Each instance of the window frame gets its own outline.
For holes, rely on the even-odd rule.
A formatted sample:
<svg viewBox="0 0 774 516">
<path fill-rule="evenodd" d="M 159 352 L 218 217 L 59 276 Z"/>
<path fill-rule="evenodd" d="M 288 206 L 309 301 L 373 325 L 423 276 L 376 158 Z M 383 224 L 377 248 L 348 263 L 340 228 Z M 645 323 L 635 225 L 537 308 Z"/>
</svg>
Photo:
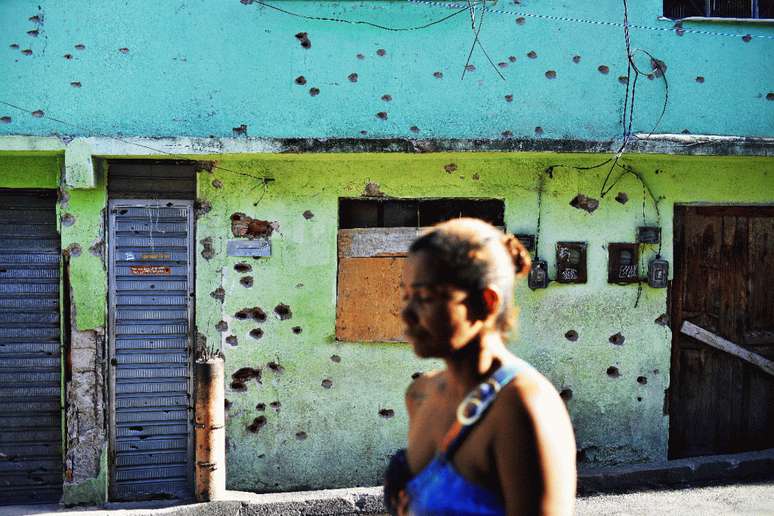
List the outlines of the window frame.
<svg viewBox="0 0 774 516">
<path fill-rule="evenodd" d="M 752 5 L 752 15 L 749 17 L 725 17 L 711 16 L 706 13 L 711 12 L 711 4 L 712 0 L 704 0 L 704 16 L 697 15 L 680 18 L 674 18 L 670 17 L 665 14 L 667 0 L 663 0 L 662 5 L 662 14 L 658 19 L 664 21 L 691 21 L 700 22 L 723 23 L 757 23 L 770 24 L 774 23 L 774 18 L 763 18 L 759 17 L 759 6 L 760 0 L 749 0 Z"/>
</svg>

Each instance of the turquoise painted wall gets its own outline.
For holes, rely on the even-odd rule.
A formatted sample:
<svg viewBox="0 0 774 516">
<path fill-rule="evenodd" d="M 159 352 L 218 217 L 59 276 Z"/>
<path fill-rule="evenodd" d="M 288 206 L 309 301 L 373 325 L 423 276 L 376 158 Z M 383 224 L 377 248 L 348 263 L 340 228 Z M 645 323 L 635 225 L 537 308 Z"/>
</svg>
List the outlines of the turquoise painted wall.
<svg viewBox="0 0 774 516">
<path fill-rule="evenodd" d="M 232 136 L 232 129 L 244 124 L 250 137 L 359 137 L 470 138 L 533 137 L 540 126 L 543 138 L 606 139 L 618 137 L 626 87 L 618 81 L 626 72 L 622 1 L 587 2 L 522 0 L 518 5 L 500 0 L 491 6 L 508 14 L 486 13 L 480 39 L 506 80 L 501 80 L 477 47 L 470 61 L 476 68 L 459 80 L 473 37 L 465 13 L 423 30 L 392 32 L 368 26 L 301 19 L 246 1 L 217 2 L 192 0 L 149 3 L 137 0 L 122 2 L 20 0 L 0 2 L 0 100 L 45 115 L 39 118 L 0 103 L 0 134 L 69 135 Z M 685 23 L 682 37 L 673 32 L 672 22 L 660 20 L 662 0 L 630 2 L 630 24 L 657 29 L 631 28 L 632 47 L 648 51 L 667 65 L 670 103 L 658 132 L 774 136 L 774 59 L 774 26 L 770 23 Z M 398 28 L 427 24 L 454 12 L 446 7 L 398 1 L 277 1 L 273 5 L 308 15 L 366 21 Z M 638 80 L 634 131 L 649 132 L 660 113 L 666 89 L 663 80 Z M 638 51 L 635 63 L 646 73 L 653 69 L 647 55 Z M 307 31 L 312 48 L 304 49 L 294 35 Z M 733 34 L 737 37 L 700 34 L 691 30 Z M 307 80 L 303 87 L 293 82 L 301 75 Z M 583 21 L 553 20 L 554 15 Z M 610 69 L 606 75 L 597 70 L 602 64 Z M 319 88 L 319 96 L 310 96 L 310 88 Z M 357 83 L 347 79 L 357 73 Z"/>
</svg>

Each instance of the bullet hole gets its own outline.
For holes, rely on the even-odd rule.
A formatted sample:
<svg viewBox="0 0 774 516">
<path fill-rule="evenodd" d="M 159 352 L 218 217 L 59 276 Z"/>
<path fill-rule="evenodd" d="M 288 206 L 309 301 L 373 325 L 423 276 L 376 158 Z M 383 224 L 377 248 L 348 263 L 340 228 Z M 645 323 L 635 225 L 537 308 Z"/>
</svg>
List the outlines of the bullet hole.
<svg viewBox="0 0 774 516">
<path fill-rule="evenodd" d="M 61 217 L 61 222 L 62 226 L 68 227 L 74 225 L 75 221 L 75 218 L 72 214 L 68 213 L 64 213 Z"/>
<path fill-rule="evenodd" d="M 596 210 L 599 206 L 599 201 L 596 199 L 587 196 L 583 194 L 577 194 L 571 201 L 569 205 L 577 209 L 586 210 L 589 214 Z"/>
<path fill-rule="evenodd" d="M 306 32 L 300 32 L 295 35 L 295 38 L 299 41 L 302 48 L 307 49 L 311 48 L 311 42 L 308 37 L 308 33 Z"/>
<path fill-rule="evenodd" d="M 376 53 L 378 56 L 382 57 L 386 55 L 386 50 L 381 48 L 377 50 Z"/>
<path fill-rule="evenodd" d="M 509 95 L 505 95 L 504 98 L 507 101 L 505 102 L 509 102 L 509 103 L 513 101 L 513 95 L 511 94 L 507 94 Z"/>
<path fill-rule="evenodd" d="M 610 366 L 607 370 L 606 372 L 609 378 L 616 378 L 620 377 L 620 373 L 617 367 L 613 366 Z"/>
<path fill-rule="evenodd" d="M 497 65 L 500 68 L 506 68 L 508 67 L 508 63 L 506 62 L 498 62 Z"/>
<path fill-rule="evenodd" d="M 129 48 L 123 47 L 121 48 L 119 48 L 118 51 L 123 54 L 128 54 L 129 52 Z"/>
<path fill-rule="evenodd" d="M 270 237 L 275 230 L 279 228 L 279 224 L 275 221 L 271 221 L 254 219 L 240 212 L 236 212 L 231 215 L 231 228 L 233 236 L 238 237 L 244 237 L 251 239 L 262 237 Z"/>
<path fill-rule="evenodd" d="M 65 250 L 65 254 L 68 256 L 73 257 L 77 257 L 81 255 L 82 250 L 81 246 L 77 243 L 71 243 Z"/>
<path fill-rule="evenodd" d="M 395 414 L 393 409 L 383 409 L 379 410 L 379 416 L 386 419 L 389 419 L 395 416 L 393 415 Z"/>
<path fill-rule="evenodd" d="M 619 332 L 609 337 L 609 341 L 611 344 L 618 345 L 623 345 L 625 341 L 625 337 Z"/>
<path fill-rule="evenodd" d="M 508 58 L 509 62 L 513 63 L 517 61 L 517 57 L 515 56 L 509 56 Z"/>
<path fill-rule="evenodd" d="M 623 75 L 618 77 L 618 82 L 624 85 L 627 85 L 629 82 L 629 78 L 626 76 Z"/>
<path fill-rule="evenodd" d="M 651 64 L 653 73 L 655 77 L 661 77 L 665 74 L 667 70 L 667 66 L 665 62 L 661 60 L 655 58 L 651 58 Z"/>
<path fill-rule="evenodd" d="M 294 79 L 295 84 L 300 85 L 305 85 L 307 82 L 306 78 L 302 75 L 300 75 Z"/>
<path fill-rule="evenodd" d="M 31 37 L 37 38 L 39 35 L 39 31 L 34 29 L 34 30 L 27 31 L 27 34 Z"/>
<path fill-rule="evenodd" d="M 212 181 L 212 187 L 216 189 L 220 189 L 223 188 L 223 184 L 221 180 L 216 179 Z"/>
<path fill-rule="evenodd" d="M 102 258 L 103 254 L 103 249 L 104 243 L 103 241 L 98 239 L 90 246 L 89 251 L 91 255 Z"/>
<path fill-rule="evenodd" d="M 332 380 L 327 378 L 323 380 L 322 379 L 321 385 L 323 388 L 328 389 L 332 388 L 333 384 Z"/>
<path fill-rule="evenodd" d="M 81 82 L 75 81 L 74 81 L 70 83 L 71 86 L 75 88 L 81 88 L 82 86 Z"/>
<path fill-rule="evenodd" d="M 275 412 L 279 412 L 281 407 L 281 403 L 278 401 L 274 401 L 269 404 L 269 405 Z"/>
<path fill-rule="evenodd" d="M 197 219 L 207 214 L 212 210 L 212 206 L 210 202 L 206 200 L 202 199 L 197 199 L 194 203 L 194 214 L 196 219 Z"/>
<path fill-rule="evenodd" d="M 230 345 L 233 346 L 238 346 L 238 340 L 237 336 L 233 335 L 230 335 L 225 338 L 225 342 Z"/>
<path fill-rule="evenodd" d="M 577 64 L 578 63 L 581 61 L 581 56 L 579 55 L 574 55 L 572 59 L 573 62 Z"/>
<path fill-rule="evenodd" d="M 655 375 L 659 374 L 659 369 L 654 369 L 653 372 L 654 376 Z"/>
<path fill-rule="evenodd" d="M 309 210 L 305 210 L 302 215 L 307 220 L 309 220 L 313 218 L 314 216 L 313 212 Z"/>
<path fill-rule="evenodd" d="M 382 120 L 384 120 L 388 119 L 388 115 L 387 112 L 382 111 L 375 114 L 376 117 Z"/>
<path fill-rule="evenodd" d="M 570 330 L 565 333 L 565 338 L 571 342 L 575 342 L 578 340 L 579 336 L 576 330 Z"/>
<path fill-rule="evenodd" d="M 234 270 L 239 273 L 247 273 L 252 271 L 252 267 L 251 265 L 244 262 L 241 262 L 234 265 Z"/>
<path fill-rule="evenodd" d="M 257 368 L 244 367 L 239 369 L 232 374 L 232 378 L 231 387 L 233 390 L 242 392 L 247 390 L 247 382 L 254 379 L 257 384 L 261 385 L 261 370 Z"/>
<path fill-rule="evenodd" d="M 537 57 L 537 53 L 533 50 L 527 53 L 527 57 L 531 59 L 536 59 Z"/>
<path fill-rule="evenodd" d="M 414 380 L 418 379 L 419 377 L 423 376 L 423 373 L 421 372 L 416 372 L 411 375 L 411 379 Z"/>
<path fill-rule="evenodd" d="M 233 404 L 232 403 L 228 398 L 224 399 L 224 409 L 227 411 L 231 408 Z"/>
<path fill-rule="evenodd" d="M 275 361 L 270 361 L 272 362 L 267 363 L 267 367 L 274 372 L 278 374 L 282 374 L 283 373 L 285 369 L 282 365 Z"/>
<path fill-rule="evenodd" d="M 534 132 L 536 136 L 541 136 L 544 132 L 543 128 L 539 126 L 537 126 L 536 128 L 535 126 Z"/>
<path fill-rule="evenodd" d="M 300 431 L 295 434 L 295 436 L 296 440 L 301 441 L 306 440 L 308 436 L 306 432 L 302 431 Z"/>
<path fill-rule="evenodd" d="M 86 48 L 84 44 L 77 44 L 73 47 L 77 50 L 82 51 Z"/>
<path fill-rule="evenodd" d="M 266 407 L 265 403 L 258 403 L 255 407 L 256 410 L 261 412 L 265 411 Z"/>
<path fill-rule="evenodd" d="M 313 87 L 309 89 L 309 92 L 310 96 L 315 97 L 320 94 L 320 89 L 316 87 Z"/>
<path fill-rule="evenodd" d="M 381 97 L 382 102 L 383 101 L 388 102 L 392 101 L 392 96 L 388 94 L 386 94 Z"/>
<path fill-rule="evenodd" d="M 11 44 L 8 46 L 12 49 L 17 50 L 20 48 L 19 44 L 15 43 Z"/>
<path fill-rule="evenodd" d="M 368 134 L 368 131 L 364 130 L 362 130 L 361 129 L 360 134 L 364 136 Z"/>
<path fill-rule="evenodd" d="M 411 132 L 415 133 L 419 133 L 420 131 L 420 129 L 416 126 L 411 126 L 410 129 Z"/>
<path fill-rule="evenodd" d="M 637 382 L 642 385 L 646 385 L 647 383 L 647 378 L 644 376 L 640 376 L 637 378 Z"/>
<path fill-rule="evenodd" d="M 515 21 L 517 22 L 515 23 L 519 25 L 523 25 L 526 23 L 526 19 L 523 17 L 517 17 Z"/>
<path fill-rule="evenodd" d="M 433 76 L 438 79 L 442 79 L 443 77 L 443 73 L 439 71 L 437 71 L 433 73 Z"/>
<path fill-rule="evenodd" d="M 45 113 L 41 110 L 36 110 L 31 113 L 33 117 L 37 118 L 41 118 L 43 117 Z"/>
<path fill-rule="evenodd" d="M 476 181 L 480 180 L 480 174 L 476 172 L 472 175 L 472 179 Z"/>
<path fill-rule="evenodd" d="M 201 252 L 201 256 L 206 260 L 210 260 L 214 257 L 215 253 L 213 246 L 213 241 L 211 237 L 207 237 L 199 241 L 203 247 Z"/>
<path fill-rule="evenodd" d="M 247 136 L 247 129 L 248 129 L 247 125 L 243 124 L 240 125 L 240 126 L 232 128 L 232 132 L 233 136 Z"/>
<path fill-rule="evenodd" d="M 385 194 L 380 190 L 380 185 L 375 182 L 368 182 L 365 186 L 364 192 L 362 195 L 366 197 L 384 197 Z"/>
<path fill-rule="evenodd" d="M 266 313 L 259 307 L 255 307 L 251 308 L 246 308 L 239 311 L 235 313 L 235 318 L 241 320 L 252 319 L 258 322 L 265 322 L 267 317 Z"/>
<path fill-rule="evenodd" d="M 676 26 L 675 29 L 675 34 L 678 36 L 682 36 L 685 34 L 685 30 L 684 28 L 680 26 Z"/>
<path fill-rule="evenodd" d="M 12 122 L 12 117 L 8 116 L 3 116 L 1 117 L 0 118 L 0 123 L 9 124 Z"/>
<path fill-rule="evenodd" d="M 703 83 L 705 82 L 705 78 L 702 76 L 697 76 L 695 79 L 696 82 L 699 83 Z"/>
<path fill-rule="evenodd" d="M 683 129 L 681 132 L 681 134 L 691 134 L 689 130 L 687 129 Z"/>
<path fill-rule="evenodd" d="M 545 77 L 548 79 L 555 79 L 557 75 L 556 71 L 552 70 L 549 70 L 545 72 Z"/>
<path fill-rule="evenodd" d="M 303 288 L 304 286 L 304 284 L 303 283 L 299 283 L 294 287 L 299 288 Z"/>
<path fill-rule="evenodd" d="M 654 320 L 655 323 L 662 326 L 668 326 L 669 324 L 669 318 L 666 313 L 663 313 Z"/>
<path fill-rule="evenodd" d="M 605 65 L 601 65 L 596 69 L 602 74 L 608 74 L 609 72 L 609 67 Z"/>
<path fill-rule="evenodd" d="M 513 135 L 511 131 L 507 130 L 501 133 L 501 137 L 504 138 L 511 138 Z"/>
<path fill-rule="evenodd" d="M 292 332 L 297 335 L 302 333 L 302 327 L 298 326 L 296 326 L 292 328 Z"/>
<path fill-rule="evenodd" d="M 292 312 L 289 306 L 283 303 L 279 303 L 274 309 L 274 312 L 280 320 L 287 320 L 292 318 Z"/>
<path fill-rule="evenodd" d="M 621 204 L 625 204 L 629 201 L 628 196 L 625 192 L 619 192 L 615 198 L 615 200 Z"/>
<path fill-rule="evenodd" d="M 573 393 L 571 389 L 563 389 L 560 393 L 560 398 L 566 402 L 567 402 L 572 399 L 573 395 Z"/>
<path fill-rule="evenodd" d="M 352 73 L 348 76 L 348 80 L 353 83 L 359 82 L 358 81 L 358 79 L 359 77 L 357 73 Z"/>
<path fill-rule="evenodd" d="M 250 288 L 253 286 L 254 280 L 252 276 L 245 276 L 239 279 L 239 281 L 242 286 L 246 288 Z"/>
<path fill-rule="evenodd" d="M 766 95 L 766 99 L 770 101 L 774 101 L 774 92 L 770 92 Z"/>
<path fill-rule="evenodd" d="M 225 297 L 225 291 L 222 287 L 218 287 L 210 293 L 210 297 L 214 298 L 222 303 L 224 301 Z"/>
<path fill-rule="evenodd" d="M 68 53 L 63 55 L 64 59 L 68 60 L 72 60 L 73 59 L 73 55 Z"/>
<path fill-rule="evenodd" d="M 340 363 L 341 361 L 341 357 L 338 355 L 335 354 L 330 356 L 330 358 L 332 362 L 336 363 Z"/>
<path fill-rule="evenodd" d="M 472 72 L 476 70 L 476 68 L 474 64 L 469 64 L 465 66 L 465 70 L 468 71 Z"/>
<path fill-rule="evenodd" d="M 220 332 L 224 332 L 228 330 L 228 325 L 226 321 L 220 320 L 215 326 L 216 330 Z"/>
<path fill-rule="evenodd" d="M 458 167 L 457 166 L 455 163 L 450 163 L 444 166 L 444 170 L 449 174 L 450 174 L 456 171 Z"/>
<path fill-rule="evenodd" d="M 742 40 L 746 43 L 751 41 L 752 40 L 752 36 L 749 34 L 744 34 L 746 35 L 742 36 Z"/>
<path fill-rule="evenodd" d="M 364 54 L 360 53 L 359 53 L 355 55 L 358 60 L 364 60 L 365 58 Z"/>
<path fill-rule="evenodd" d="M 251 330 L 250 329 L 249 336 L 257 340 L 261 339 L 264 334 L 263 330 L 260 328 L 255 328 Z"/>
<path fill-rule="evenodd" d="M 33 54 L 33 51 L 30 49 L 25 49 L 21 51 L 22 54 L 26 56 L 29 56 Z"/>
<path fill-rule="evenodd" d="M 252 423 L 246 428 L 253 433 L 257 433 L 260 429 L 266 425 L 267 421 L 266 416 L 259 416 L 254 419 Z"/>
<path fill-rule="evenodd" d="M 644 399 L 643 398 L 638 396 L 637 398 L 636 398 L 638 402 L 640 402 Z"/>
</svg>

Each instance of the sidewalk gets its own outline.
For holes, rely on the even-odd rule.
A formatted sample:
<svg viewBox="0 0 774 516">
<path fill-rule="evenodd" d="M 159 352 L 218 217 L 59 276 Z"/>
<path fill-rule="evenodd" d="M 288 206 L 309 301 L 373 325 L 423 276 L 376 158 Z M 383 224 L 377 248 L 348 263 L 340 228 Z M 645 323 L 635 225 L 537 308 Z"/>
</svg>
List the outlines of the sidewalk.
<svg viewBox="0 0 774 516">
<path fill-rule="evenodd" d="M 627 496 L 640 502 L 643 508 L 647 508 L 650 498 L 660 496 L 655 494 L 590 496 L 599 493 L 616 493 L 644 490 L 663 489 L 663 497 L 687 498 L 687 494 L 669 494 L 682 487 L 712 484 L 724 484 L 760 480 L 758 485 L 748 487 L 772 505 L 770 512 L 774 513 L 774 449 L 764 451 L 676 460 L 663 463 L 581 470 L 579 477 L 579 493 L 578 514 L 609 513 L 608 509 L 622 503 Z M 284 493 L 259 494 L 228 490 L 226 501 L 182 504 L 178 501 L 123 503 L 111 503 L 102 508 L 92 507 L 63 508 L 57 505 L 0 507 L 0 516 L 42 515 L 54 512 L 58 516 L 74 516 L 79 514 L 121 516 L 161 515 L 166 516 L 244 516 L 371 515 L 384 513 L 381 487 L 373 487 Z M 738 493 L 746 487 L 729 486 L 726 490 L 717 487 L 707 488 L 707 492 L 722 500 L 729 493 Z M 631 514 L 641 514 L 631 507 L 623 512 Z M 743 501 L 745 494 L 734 494 Z"/>
</svg>

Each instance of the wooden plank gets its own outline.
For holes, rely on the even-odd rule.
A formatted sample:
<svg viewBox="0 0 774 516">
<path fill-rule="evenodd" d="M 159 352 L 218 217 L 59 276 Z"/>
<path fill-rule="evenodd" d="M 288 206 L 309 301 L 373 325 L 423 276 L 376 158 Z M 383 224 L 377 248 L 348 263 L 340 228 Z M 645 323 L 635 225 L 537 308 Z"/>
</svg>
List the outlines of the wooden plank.
<svg viewBox="0 0 774 516">
<path fill-rule="evenodd" d="M 359 228 L 355 229 L 341 229 L 338 233 L 338 258 L 354 258 L 377 257 L 406 256 L 411 243 L 427 228 Z"/>
<path fill-rule="evenodd" d="M 774 377 L 774 362 L 771 361 L 755 353 L 749 351 L 736 344 L 710 332 L 688 321 L 684 321 L 681 328 L 681 332 L 706 344 L 737 357 L 759 368 L 768 374 Z"/>
<path fill-rule="evenodd" d="M 377 258 L 340 258 L 339 263 L 336 316 L 336 337 L 338 341 L 361 342 L 405 342 L 404 327 L 400 314 L 403 305 L 400 289 L 400 284 L 405 258 L 397 257 L 379 257 Z"/>
</svg>

